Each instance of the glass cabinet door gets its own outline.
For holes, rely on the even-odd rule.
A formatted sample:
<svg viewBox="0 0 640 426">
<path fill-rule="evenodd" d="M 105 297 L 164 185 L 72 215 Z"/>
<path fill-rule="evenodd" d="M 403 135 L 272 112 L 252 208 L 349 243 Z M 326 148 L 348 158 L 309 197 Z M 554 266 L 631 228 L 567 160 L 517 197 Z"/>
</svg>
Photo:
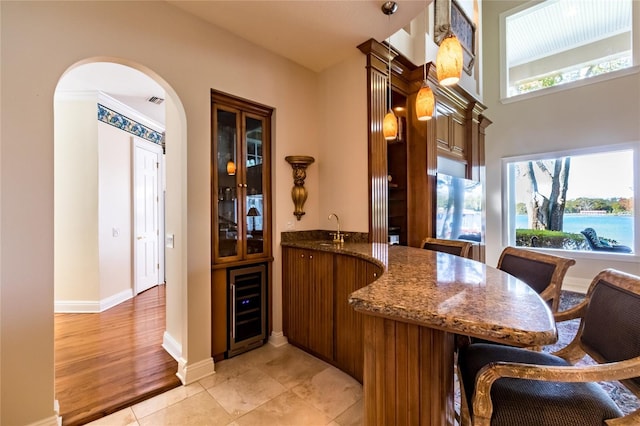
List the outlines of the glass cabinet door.
<svg viewBox="0 0 640 426">
<path fill-rule="evenodd" d="M 236 262 L 270 259 L 272 251 L 271 245 L 270 147 L 270 123 L 272 115 L 271 108 L 212 90 L 212 211 L 211 229 L 212 265 L 223 264 L 229 265 Z"/>
<path fill-rule="evenodd" d="M 214 227 L 217 222 L 217 231 L 218 235 L 217 242 L 216 257 L 221 258 L 239 256 L 239 244 L 239 212 L 238 175 L 238 134 L 239 112 L 224 109 L 217 107 L 215 111 L 215 123 L 214 127 L 217 150 L 217 166 L 215 167 L 214 188 L 217 188 L 217 211 L 217 215 L 214 219 Z"/>
<path fill-rule="evenodd" d="M 246 192 L 246 204 L 245 208 L 246 216 L 247 242 L 247 255 L 264 253 L 264 228 L 263 224 L 265 223 L 264 186 L 263 148 L 264 144 L 263 135 L 264 127 L 263 123 L 264 119 L 260 117 L 253 117 L 246 114 L 244 121 L 246 142 L 246 146 L 244 163 L 246 166 L 246 185 L 244 185 Z"/>
</svg>

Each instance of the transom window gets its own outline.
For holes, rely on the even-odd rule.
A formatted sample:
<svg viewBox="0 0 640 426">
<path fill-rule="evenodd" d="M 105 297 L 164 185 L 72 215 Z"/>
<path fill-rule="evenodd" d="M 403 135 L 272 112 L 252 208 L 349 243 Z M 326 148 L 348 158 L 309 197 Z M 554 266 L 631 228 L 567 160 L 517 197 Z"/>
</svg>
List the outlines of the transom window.
<svg viewBox="0 0 640 426">
<path fill-rule="evenodd" d="M 503 57 L 502 98 L 508 98 L 597 76 L 631 67 L 633 63 L 632 48 L 632 0 L 547 0 L 539 3 L 532 2 L 501 15 L 501 31 L 504 42 Z"/>
<path fill-rule="evenodd" d="M 505 199 L 507 244 L 524 247 L 533 247 L 563 250 L 590 251 L 602 254 L 631 254 L 637 252 L 635 235 L 638 228 L 635 201 L 638 164 L 638 144 L 612 148 L 600 152 L 588 151 L 565 153 L 554 153 L 503 160 L 507 186 Z"/>
</svg>

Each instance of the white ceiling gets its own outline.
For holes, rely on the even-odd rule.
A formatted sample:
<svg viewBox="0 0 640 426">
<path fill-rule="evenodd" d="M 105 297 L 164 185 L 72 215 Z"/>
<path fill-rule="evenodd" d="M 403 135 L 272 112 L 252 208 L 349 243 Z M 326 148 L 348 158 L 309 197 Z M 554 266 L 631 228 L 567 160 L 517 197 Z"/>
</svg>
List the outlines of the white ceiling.
<svg viewBox="0 0 640 426">
<path fill-rule="evenodd" d="M 132 108 L 142 113 L 164 127 L 165 119 L 165 104 L 158 105 L 147 101 L 152 95 L 165 99 L 165 91 L 159 84 L 145 74 L 128 66 L 107 62 L 96 62 L 79 66 L 72 69 L 63 76 L 59 82 L 56 91 L 61 92 L 88 92 L 99 91 L 105 93 Z"/>
<path fill-rule="evenodd" d="M 381 12 L 382 0 L 216 0 L 192 1 L 166 0 L 171 4 L 208 22 L 316 72 L 321 71 L 341 61 L 353 52 L 359 44 L 371 38 L 383 40 L 407 24 L 425 8 L 427 0 L 396 0 L 398 11 L 389 17 Z M 102 91 L 164 125 L 164 105 L 156 105 L 146 101 L 151 96 L 165 98 L 164 89 L 144 74 L 131 68 L 111 63 L 91 63 L 72 69 L 59 82 L 58 91 Z"/>
</svg>

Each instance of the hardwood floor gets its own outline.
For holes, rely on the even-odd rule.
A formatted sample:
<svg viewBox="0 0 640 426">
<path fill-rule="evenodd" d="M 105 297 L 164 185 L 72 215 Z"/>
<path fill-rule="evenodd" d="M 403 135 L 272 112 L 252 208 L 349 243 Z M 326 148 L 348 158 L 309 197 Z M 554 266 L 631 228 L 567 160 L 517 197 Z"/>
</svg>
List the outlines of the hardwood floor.
<svg viewBox="0 0 640 426">
<path fill-rule="evenodd" d="M 180 385 L 176 375 L 177 363 L 161 346 L 165 325 L 165 285 L 159 285 L 148 290 L 131 299 L 101 313 L 87 314 L 55 314 L 55 374 L 56 398 L 59 402 L 63 425 L 68 426 L 84 424 L 109 414 Z"/>
</svg>

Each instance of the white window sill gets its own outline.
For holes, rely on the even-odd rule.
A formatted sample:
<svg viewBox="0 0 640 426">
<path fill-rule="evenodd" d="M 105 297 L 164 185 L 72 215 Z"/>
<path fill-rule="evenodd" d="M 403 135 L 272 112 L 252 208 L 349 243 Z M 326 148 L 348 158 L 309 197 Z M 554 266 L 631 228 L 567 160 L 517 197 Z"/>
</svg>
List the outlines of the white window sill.
<svg viewBox="0 0 640 426">
<path fill-rule="evenodd" d="M 636 263 L 640 262 L 640 256 L 636 253 L 618 253 L 582 250 L 572 250 L 550 249 L 526 247 L 519 247 L 519 248 L 546 253 L 554 255 L 558 255 L 575 259 L 593 260 L 595 259 L 602 260 L 606 260 L 618 262 L 623 262 Z"/>
</svg>

